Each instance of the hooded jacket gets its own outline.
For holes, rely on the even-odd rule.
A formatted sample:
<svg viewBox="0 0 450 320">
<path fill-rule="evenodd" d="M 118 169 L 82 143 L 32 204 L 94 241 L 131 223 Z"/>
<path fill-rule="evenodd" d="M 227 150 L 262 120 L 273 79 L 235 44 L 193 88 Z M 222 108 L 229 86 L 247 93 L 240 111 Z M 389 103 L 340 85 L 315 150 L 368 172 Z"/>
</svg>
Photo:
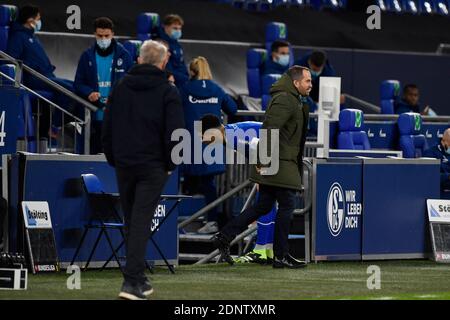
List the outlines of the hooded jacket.
<svg viewBox="0 0 450 320">
<path fill-rule="evenodd" d="M 14 22 L 11 27 L 8 39 L 7 49 L 7 53 L 14 58 L 22 61 L 26 65 L 47 77 L 55 77 L 54 72 L 55 68 L 51 63 L 42 45 L 36 36 L 33 29 L 29 29 L 18 23 Z M 24 77 L 25 82 L 27 81 L 28 73 L 24 73 Z"/>
<path fill-rule="evenodd" d="M 268 130 L 267 136 L 267 140 L 261 135 L 259 147 L 261 147 L 261 142 L 267 142 L 268 150 L 268 155 L 272 154 L 270 147 L 271 130 L 275 129 L 279 129 L 279 165 L 278 172 L 273 175 L 267 175 L 261 174 L 264 170 L 264 166 L 259 166 L 263 168 L 259 174 L 256 170 L 256 166 L 252 166 L 250 180 L 260 184 L 292 189 L 301 190 L 301 179 L 303 152 L 306 138 L 309 116 L 309 109 L 307 104 L 302 103 L 302 98 L 298 91 L 293 84 L 293 81 L 288 74 L 284 74 L 272 87 L 270 91 L 272 97 L 267 108 L 262 128 Z"/>
<path fill-rule="evenodd" d="M 136 167 L 142 166 L 163 168 L 167 171 L 175 170 L 175 165 L 171 159 L 172 148 L 178 143 L 171 140 L 172 132 L 179 128 L 184 128 L 183 110 L 178 90 L 167 80 L 165 72 L 150 64 L 140 64 L 132 67 L 129 72 L 117 84 L 111 92 L 105 112 L 102 134 L 102 142 L 106 158 L 110 165 L 121 168 Z"/>
</svg>

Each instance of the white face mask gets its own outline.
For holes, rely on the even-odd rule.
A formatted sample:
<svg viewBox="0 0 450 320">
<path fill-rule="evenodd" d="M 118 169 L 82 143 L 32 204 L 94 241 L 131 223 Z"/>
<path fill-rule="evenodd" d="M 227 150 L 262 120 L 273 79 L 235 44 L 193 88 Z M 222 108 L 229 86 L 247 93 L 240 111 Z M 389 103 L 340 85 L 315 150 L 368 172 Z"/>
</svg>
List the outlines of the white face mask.
<svg viewBox="0 0 450 320">
<path fill-rule="evenodd" d="M 97 44 L 102 50 L 106 50 L 111 44 L 112 39 L 97 39 Z"/>
<path fill-rule="evenodd" d="M 35 32 L 39 32 L 41 30 L 42 26 L 42 21 L 41 19 L 36 21 L 35 22 L 33 26 L 33 28 Z"/>
</svg>

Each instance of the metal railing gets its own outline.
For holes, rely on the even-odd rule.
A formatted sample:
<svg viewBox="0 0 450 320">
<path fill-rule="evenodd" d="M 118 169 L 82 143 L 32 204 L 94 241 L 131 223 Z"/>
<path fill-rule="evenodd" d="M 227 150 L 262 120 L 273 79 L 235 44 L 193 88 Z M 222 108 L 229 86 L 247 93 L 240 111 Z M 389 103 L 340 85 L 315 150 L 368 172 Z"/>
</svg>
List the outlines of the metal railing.
<svg viewBox="0 0 450 320">
<path fill-rule="evenodd" d="M 57 83 L 49 79 L 43 75 L 2 51 L 0 51 L 0 60 L 15 65 L 15 75 L 14 79 L 0 71 L 0 76 L 12 82 L 14 87 L 23 89 L 30 94 L 37 98 L 36 126 L 36 137 L 37 151 L 42 152 L 40 144 L 40 134 L 42 113 L 41 112 L 41 100 L 48 106 L 49 122 L 48 146 L 46 148 L 45 152 L 57 152 L 76 151 L 77 147 L 77 133 L 81 133 L 84 128 L 84 154 L 89 154 L 90 146 L 90 140 L 91 112 L 97 110 L 98 108 Z M 54 91 L 63 94 L 80 105 L 84 107 L 84 120 L 81 119 L 36 91 L 22 84 L 21 81 L 24 71 L 36 78 Z M 53 121 L 53 115 L 55 109 L 61 111 L 61 131 L 60 138 L 53 138 L 51 130 Z M 25 118 L 24 149 L 27 150 L 29 142 L 28 121 L 29 106 L 27 103 L 24 107 Z M 69 149 L 66 148 L 66 130 L 73 130 L 73 146 Z M 56 140 L 56 147 L 52 149 L 52 143 L 54 139 Z M 65 117 L 70 118 L 67 123 Z"/>
<path fill-rule="evenodd" d="M 302 190 L 304 202 L 303 208 L 294 209 L 294 215 L 299 216 L 305 216 L 309 214 L 312 206 L 312 197 L 313 169 L 312 164 L 309 159 L 304 159 L 303 162 L 304 173 L 303 178 L 303 188 Z M 219 198 L 208 206 L 206 206 L 192 216 L 197 215 L 196 218 L 229 198 L 237 192 L 251 184 L 252 183 L 248 180 L 232 190 L 228 193 Z M 238 235 L 230 242 L 230 247 L 238 243 L 248 236 L 255 232 L 257 227 L 255 226 L 251 226 L 246 230 Z M 257 191 L 257 186 L 254 184 L 241 211 L 242 214 L 252 203 Z M 208 262 L 213 259 L 219 254 L 219 250 L 216 249 L 205 257 L 199 260 L 196 264 L 203 264 Z M 185 226 L 194 220 L 195 219 L 186 220 L 179 224 L 179 228 Z M 306 246 L 308 242 L 304 244 Z"/>
</svg>

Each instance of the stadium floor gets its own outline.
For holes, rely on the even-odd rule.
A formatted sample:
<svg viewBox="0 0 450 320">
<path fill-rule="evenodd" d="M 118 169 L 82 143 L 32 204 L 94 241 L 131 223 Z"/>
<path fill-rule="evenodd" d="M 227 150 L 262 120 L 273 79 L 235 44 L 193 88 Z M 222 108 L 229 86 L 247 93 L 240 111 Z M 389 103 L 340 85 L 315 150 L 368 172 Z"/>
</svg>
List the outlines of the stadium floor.
<svg viewBox="0 0 450 320">
<path fill-rule="evenodd" d="M 310 264 L 306 269 L 296 270 L 275 270 L 271 267 L 251 264 L 230 266 L 222 264 L 216 265 L 211 264 L 202 266 L 184 265 L 177 268 L 175 275 L 170 275 L 167 269 L 157 268 L 151 278 L 155 291 L 152 299 L 195 299 L 205 300 L 216 299 L 220 300 L 229 299 L 245 300 L 250 299 L 450 299 L 450 265 L 439 264 L 429 261 L 385 261 L 371 263 L 347 262 Z M 63 272 L 56 274 L 29 275 L 28 291 L 0 291 L 0 299 L 116 299 L 122 280 L 119 270 L 89 271 L 81 274 L 81 290 L 68 290 L 66 286 L 67 275 Z M 378 265 L 381 270 L 381 290 L 371 290 L 367 289 L 367 268 L 371 265 Z"/>
</svg>

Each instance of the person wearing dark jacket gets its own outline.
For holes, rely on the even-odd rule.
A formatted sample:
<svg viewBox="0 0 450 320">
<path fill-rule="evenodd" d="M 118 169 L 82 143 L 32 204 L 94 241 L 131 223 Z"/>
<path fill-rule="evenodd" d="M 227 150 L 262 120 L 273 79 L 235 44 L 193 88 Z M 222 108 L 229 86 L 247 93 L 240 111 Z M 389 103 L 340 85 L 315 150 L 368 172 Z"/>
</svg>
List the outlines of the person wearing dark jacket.
<svg viewBox="0 0 450 320">
<path fill-rule="evenodd" d="M 250 180 L 259 184 L 259 197 L 255 205 L 245 210 L 228 224 L 212 238 L 215 247 L 219 249 L 222 258 L 229 263 L 234 264 L 230 254 L 230 243 L 235 237 L 246 229 L 249 224 L 271 211 L 275 203 L 278 202 L 278 208 L 275 220 L 274 243 L 274 253 L 273 268 L 304 268 L 305 264 L 295 259 L 289 254 L 288 239 L 291 219 L 295 206 L 296 193 L 301 189 L 301 178 L 303 151 L 306 139 L 309 115 L 308 105 L 303 102 L 310 92 L 312 87 L 310 71 L 306 68 L 299 66 L 293 66 L 270 88 L 271 98 L 261 130 L 267 130 L 267 135 L 261 135 L 258 148 L 268 147 L 265 154 L 270 155 L 270 165 L 259 164 L 251 166 Z M 279 139 L 278 144 L 274 143 L 276 149 L 272 150 L 271 146 L 272 142 L 270 137 L 274 134 L 278 134 Z M 279 167 L 275 172 L 269 172 L 270 166 L 278 160 Z"/>
<path fill-rule="evenodd" d="M 94 21 L 94 32 L 96 39 L 96 43 L 82 54 L 79 60 L 74 83 L 75 92 L 82 97 L 94 104 L 99 108 L 92 117 L 91 138 L 90 148 L 93 155 L 102 151 L 101 144 L 101 129 L 103 118 L 103 111 L 105 106 L 111 89 L 117 81 L 121 79 L 133 64 L 132 58 L 126 49 L 114 39 L 114 24 L 109 18 L 101 17 Z"/>
<path fill-rule="evenodd" d="M 212 76 L 208 62 L 205 58 L 200 56 L 192 60 L 189 65 L 189 71 L 192 78 L 182 87 L 181 92 L 186 126 L 193 138 L 198 137 L 195 133 L 194 122 L 199 120 L 206 114 L 213 114 L 220 118 L 222 109 L 228 115 L 234 115 L 237 110 L 237 106 L 233 99 L 218 85 L 212 80 Z M 207 205 L 217 199 L 215 179 L 216 175 L 221 174 L 225 172 L 225 163 L 221 163 L 207 164 L 203 162 L 196 165 L 195 163 L 183 165 L 184 183 L 185 191 L 190 194 L 204 194 Z M 208 223 L 197 231 L 200 233 L 214 233 L 218 231 L 218 222 L 224 223 L 227 219 L 224 215 L 220 216 L 215 207 L 208 212 Z"/>
<path fill-rule="evenodd" d="M 154 291 L 144 274 L 145 266 L 145 255 L 153 214 L 159 201 L 160 195 L 171 171 L 176 168 L 171 159 L 171 152 L 176 143 L 170 139 L 174 130 L 184 127 L 183 110 L 178 90 L 167 79 L 164 69 L 168 59 L 167 50 L 161 43 L 149 40 L 142 45 L 138 62 L 116 85 L 111 92 L 105 111 L 102 135 L 102 142 L 106 158 L 109 164 L 115 167 L 122 206 L 125 216 L 126 264 L 124 271 L 124 280 L 119 297 L 126 299 L 144 299 Z"/>
<path fill-rule="evenodd" d="M 183 49 L 178 40 L 182 37 L 182 30 L 184 23 L 183 19 L 178 15 L 174 14 L 170 14 L 165 16 L 162 22 L 162 26 L 158 30 L 158 36 L 163 40 L 169 45 L 170 57 L 167 67 L 166 67 L 169 72 L 172 73 L 175 79 L 175 85 L 180 89 L 189 79 L 188 71 L 187 70 L 184 59 L 184 54 Z"/>
<path fill-rule="evenodd" d="M 290 61 L 290 48 L 289 42 L 281 40 L 277 40 L 272 43 L 271 48 L 271 54 L 269 58 L 264 62 L 263 69 L 263 75 L 272 74 L 284 74 L 288 70 Z"/>
<path fill-rule="evenodd" d="M 309 68 L 311 72 L 313 88 L 310 95 L 313 101 L 317 103 L 319 100 L 319 81 L 320 77 L 336 77 L 336 72 L 329 60 L 326 53 L 320 50 L 317 50 L 305 55 L 305 56 L 295 62 L 295 65 L 297 65 Z"/>
<path fill-rule="evenodd" d="M 12 25 L 9 34 L 6 52 L 14 58 L 23 61 L 24 64 L 33 69 L 54 82 L 73 92 L 73 82 L 68 80 L 56 77 L 54 73 L 55 69 L 35 33 L 41 30 L 42 24 L 40 9 L 32 5 L 25 5 L 19 9 L 18 18 Z M 65 95 L 56 91 L 40 80 L 27 72 L 23 73 L 23 81 L 24 85 L 34 90 L 48 91 L 53 93 L 52 101 L 69 111 L 73 112 L 75 104 Z M 41 129 L 41 136 L 48 134 L 48 121 L 42 120 Z M 55 125 L 61 126 L 61 118 L 58 111 L 54 115 Z M 45 118 L 49 117 L 46 113 Z"/>
<path fill-rule="evenodd" d="M 424 151 L 423 157 L 435 158 L 440 160 L 441 162 L 440 172 L 441 176 L 441 191 L 450 190 L 450 127 L 444 133 L 440 143 Z"/>
</svg>

